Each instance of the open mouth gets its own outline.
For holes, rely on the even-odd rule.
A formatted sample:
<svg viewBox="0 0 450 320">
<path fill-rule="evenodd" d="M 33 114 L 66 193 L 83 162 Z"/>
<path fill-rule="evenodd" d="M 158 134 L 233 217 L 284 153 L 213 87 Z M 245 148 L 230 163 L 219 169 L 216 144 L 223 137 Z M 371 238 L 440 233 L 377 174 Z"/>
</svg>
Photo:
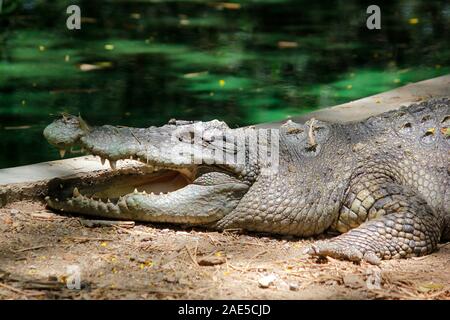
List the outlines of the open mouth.
<svg viewBox="0 0 450 320">
<path fill-rule="evenodd" d="M 170 194 L 187 186 L 194 181 L 195 173 L 187 169 L 178 171 L 169 169 L 154 168 L 145 166 L 141 166 L 136 168 L 126 169 L 104 172 L 94 178 L 80 179 L 74 179 L 63 181 L 58 180 L 58 184 L 57 188 L 50 189 L 49 197 L 60 200 L 67 200 L 81 197 L 106 203 L 113 203 L 117 204 L 122 197 L 128 194 L 146 194 L 154 196 L 160 195 L 161 196 Z"/>
<path fill-rule="evenodd" d="M 44 131 L 44 135 L 51 144 L 61 150 L 72 150 L 78 148 L 87 153 L 99 157 L 102 164 L 108 161 L 112 169 L 101 175 L 81 180 L 55 181 L 46 198 L 47 204 L 54 209 L 113 219 L 129 219 L 139 221 L 164 222 L 195 224 L 206 224 L 219 220 L 234 209 L 249 188 L 249 184 L 242 179 L 238 170 L 231 166 L 223 167 L 213 164 L 182 161 L 180 153 L 195 156 L 191 148 L 202 148 L 204 141 L 197 145 L 191 140 L 193 124 L 171 124 L 160 127 L 140 128 L 116 127 L 111 126 L 89 127 L 81 118 L 68 115 L 54 121 Z M 126 166 L 121 166 L 121 160 L 131 160 L 141 163 L 137 170 L 131 170 Z M 209 124 L 212 129 L 222 129 L 223 123 L 213 121 Z M 181 128 L 187 133 L 186 137 L 173 135 Z"/>
</svg>

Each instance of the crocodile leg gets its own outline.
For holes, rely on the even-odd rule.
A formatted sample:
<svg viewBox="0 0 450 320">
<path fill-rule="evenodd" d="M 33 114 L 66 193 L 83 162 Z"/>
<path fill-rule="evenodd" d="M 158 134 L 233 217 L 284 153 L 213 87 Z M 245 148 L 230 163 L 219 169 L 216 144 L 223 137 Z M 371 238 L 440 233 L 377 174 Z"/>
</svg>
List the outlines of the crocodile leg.
<svg viewBox="0 0 450 320">
<path fill-rule="evenodd" d="M 443 216 L 432 209 L 421 196 L 416 194 L 408 188 L 394 183 L 389 183 L 375 187 L 373 194 L 366 194 L 369 200 L 365 202 L 352 196 L 351 212 L 368 212 L 367 220 L 374 216 L 375 218 L 364 223 L 358 227 L 330 240 L 320 241 L 314 244 L 309 248 L 308 253 L 317 256 L 328 256 L 357 262 L 363 260 L 373 264 L 379 264 L 381 260 L 420 256 L 431 253 L 436 249 L 443 227 Z M 366 193 L 361 187 L 359 192 Z M 344 215 L 347 220 L 348 215 Z"/>
</svg>

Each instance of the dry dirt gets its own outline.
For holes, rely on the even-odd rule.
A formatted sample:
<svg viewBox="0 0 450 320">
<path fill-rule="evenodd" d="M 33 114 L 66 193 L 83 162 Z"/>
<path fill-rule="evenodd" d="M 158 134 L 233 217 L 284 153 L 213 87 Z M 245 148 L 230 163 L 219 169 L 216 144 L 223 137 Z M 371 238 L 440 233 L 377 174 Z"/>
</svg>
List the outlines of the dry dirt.
<svg viewBox="0 0 450 320">
<path fill-rule="evenodd" d="M 398 261 L 385 261 L 378 267 L 364 263 L 360 265 L 332 259 L 322 259 L 310 258 L 302 252 L 314 239 L 305 240 L 256 234 L 238 234 L 231 230 L 223 233 L 197 229 L 145 224 L 93 227 L 84 226 L 80 217 L 56 214 L 48 210 L 41 203 L 19 202 L 0 209 L 0 299 L 450 299 L 450 244 L 441 244 L 438 252 L 424 257 Z M 81 290 L 67 289 L 67 282 L 71 283 L 73 274 L 69 266 L 75 266 L 80 272 Z M 261 287 L 264 281 L 270 279 L 266 288 Z"/>
</svg>

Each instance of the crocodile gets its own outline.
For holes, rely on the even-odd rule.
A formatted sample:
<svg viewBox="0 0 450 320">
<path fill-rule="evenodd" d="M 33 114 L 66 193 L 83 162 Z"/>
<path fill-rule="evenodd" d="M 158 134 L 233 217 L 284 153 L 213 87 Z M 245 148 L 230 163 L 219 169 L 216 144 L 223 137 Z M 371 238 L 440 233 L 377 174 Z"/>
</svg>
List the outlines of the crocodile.
<svg viewBox="0 0 450 320">
<path fill-rule="evenodd" d="M 426 100 L 356 122 L 341 124 L 312 119 L 304 123 L 298 123 L 288 120 L 276 129 L 264 130 L 252 127 L 230 129 L 225 123 L 217 120 L 202 122 L 173 120 L 161 127 L 137 128 L 117 126 L 91 126 L 78 116 L 63 115 L 45 128 L 44 135 L 48 141 L 62 151 L 79 147 L 88 153 L 99 157 L 103 164 L 107 159 L 114 171 L 118 160 L 129 159 L 142 162 L 147 170 L 137 182 L 119 183 L 113 180 L 100 183 L 92 181 L 87 185 L 63 187 L 46 197 L 47 205 L 55 210 L 113 219 L 129 219 L 137 221 L 201 226 L 218 230 L 239 229 L 255 232 L 307 237 L 328 233 L 335 236 L 314 242 L 307 249 L 307 253 L 318 258 L 327 256 L 357 262 L 364 261 L 377 265 L 384 260 L 426 255 L 437 250 L 439 242 L 450 240 L 450 162 L 450 97 Z M 153 193 L 156 184 L 163 192 Z"/>
</svg>

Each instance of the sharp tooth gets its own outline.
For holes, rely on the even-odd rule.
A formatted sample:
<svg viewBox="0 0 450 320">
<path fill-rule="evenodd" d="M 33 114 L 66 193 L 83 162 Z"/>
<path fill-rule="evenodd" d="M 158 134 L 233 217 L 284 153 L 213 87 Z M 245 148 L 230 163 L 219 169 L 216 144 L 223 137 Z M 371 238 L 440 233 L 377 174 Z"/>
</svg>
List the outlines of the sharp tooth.
<svg viewBox="0 0 450 320">
<path fill-rule="evenodd" d="M 65 149 L 60 149 L 59 152 L 61 158 L 64 158 L 66 151 Z"/>
<path fill-rule="evenodd" d="M 147 194 L 145 190 L 142 192 L 142 193 L 146 195 Z"/>
<path fill-rule="evenodd" d="M 77 197 L 81 196 L 81 195 L 77 187 L 76 186 L 73 190 L 73 197 Z"/>
<path fill-rule="evenodd" d="M 138 194 L 138 191 L 135 187 L 134 192 L 136 194 Z"/>
<path fill-rule="evenodd" d="M 151 195 L 154 195 L 153 191 L 152 193 L 151 191 Z"/>
<path fill-rule="evenodd" d="M 133 160 L 133 156 L 132 155 L 128 158 L 131 160 Z"/>
<path fill-rule="evenodd" d="M 104 165 L 106 160 L 105 158 L 100 157 L 101 164 Z"/>
<path fill-rule="evenodd" d="M 59 199 L 57 198 L 54 199 L 56 200 L 54 201 L 59 202 Z"/>
<path fill-rule="evenodd" d="M 116 161 L 112 160 L 109 160 L 110 166 L 113 170 L 116 170 Z"/>
<path fill-rule="evenodd" d="M 107 203 L 111 203 L 111 201 L 108 197 L 107 199 Z"/>
</svg>

